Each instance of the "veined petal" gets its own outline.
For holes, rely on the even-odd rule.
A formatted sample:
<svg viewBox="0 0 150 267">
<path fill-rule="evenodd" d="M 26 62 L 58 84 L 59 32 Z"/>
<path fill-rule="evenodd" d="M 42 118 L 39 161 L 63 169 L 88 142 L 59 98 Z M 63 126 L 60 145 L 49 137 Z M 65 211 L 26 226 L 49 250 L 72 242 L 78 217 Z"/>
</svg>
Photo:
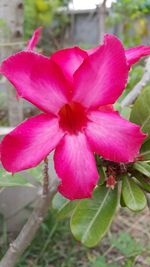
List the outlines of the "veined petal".
<svg viewBox="0 0 150 267">
<path fill-rule="evenodd" d="M 130 122 L 119 116 L 118 112 L 110 112 L 92 111 L 88 116 L 89 120 L 90 120 L 86 129 L 86 135 L 89 142 L 94 152 L 95 152 L 107 159 L 116 162 L 132 162 L 137 155 L 144 139 L 147 136 L 140 131 L 140 127 Z"/>
<path fill-rule="evenodd" d="M 5 169 L 10 172 L 14 173 L 15 172 L 34 167 L 40 163 L 56 146 L 64 135 L 59 127 L 57 118 L 53 116 L 45 114 L 42 114 L 31 118 L 25 121 L 18 126 L 11 132 L 7 135 L 6 135 L 2 141 L 1 148 L 1 157 L 2 163 Z"/>
<path fill-rule="evenodd" d="M 42 29 L 42 27 L 40 27 L 36 29 L 33 34 L 31 38 L 28 42 L 27 47 L 26 49 L 29 50 L 33 50 L 36 46 L 39 40 Z"/>
<path fill-rule="evenodd" d="M 86 137 L 81 132 L 77 135 L 66 135 L 62 140 L 56 149 L 54 158 L 55 166 L 56 171 L 62 182 L 59 186 L 59 190 L 62 195 L 71 200 L 76 199 L 88 198 L 90 197 L 98 179 L 98 174 L 94 157 L 87 142 Z"/>
<path fill-rule="evenodd" d="M 67 98 L 69 90 L 70 89 L 67 82 L 58 66 L 48 58 L 39 54 L 29 51 L 23 51 L 12 56 L 3 61 L 1 68 L 1 72 L 15 87 L 19 96 L 24 98 L 35 105 L 42 110 L 46 112 L 56 113 L 68 101 Z"/>
<path fill-rule="evenodd" d="M 124 49 L 121 43 L 115 36 L 111 35 L 105 35 L 104 44 L 100 46 L 98 50 L 87 58 L 75 73 L 74 75 L 75 85 L 73 97 L 74 101 L 82 103 L 84 106 L 94 108 L 100 106 L 100 105 L 113 104 L 121 94 L 126 84 L 128 76 L 128 68 L 126 60 L 125 53 Z"/>
<path fill-rule="evenodd" d="M 72 83 L 73 81 L 73 75 L 74 73 L 79 67 L 83 62 L 86 57 L 87 59 L 88 54 L 84 51 L 82 50 L 78 47 L 74 47 L 72 48 L 68 48 L 58 51 L 51 56 L 51 59 L 62 69 L 63 73 L 67 79 L 68 80 Z"/>
<path fill-rule="evenodd" d="M 150 46 L 145 46 L 141 45 L 143 46 L 139 46 L 127 49 L 125 52 L 125 53 L 127 60 L 127 61 L 130 67 L 133 63 L 134 64 L 137 62 L 144 56 L 150 55 Z"/>
</svg>

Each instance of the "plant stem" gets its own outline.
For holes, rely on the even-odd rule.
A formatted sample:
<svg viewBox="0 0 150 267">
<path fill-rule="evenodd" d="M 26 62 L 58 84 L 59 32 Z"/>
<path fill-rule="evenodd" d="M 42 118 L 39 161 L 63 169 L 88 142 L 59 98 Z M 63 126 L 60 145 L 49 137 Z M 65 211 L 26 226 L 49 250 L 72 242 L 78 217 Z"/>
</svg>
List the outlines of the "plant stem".
<svg viewBox="0 0 150 267">
<path fill-rule="evenodd" d="M 51 189 L 45 190 L 47 188 L 48 170 L 48 162 L 46 159 L 45 164 L 44 170 L 43 185 L 43 191 L 39 193 L 38 194 L 36 204 L 34 209 L 28 220 L 15 240 L 10 244 L 9 248 L 6 253 L 2 259 L 0 263 L 0 267 L 14 267 L 19 258 L 31 242 L 33 239 L 36 233 L 43 221 L 43 220 L 47 214 L 51 201 L 56 192 L 57 187 L 57 183 L 55 180 L 53 185 L 51 185 Z"/>
<path fill-rule="evenodd" d="M 43 179 L 43 195 L 47 195 L 49 190 L 49 181 L 48 166 L 48 158 L 45 158 L 44 163 L 43 176 L 44 174 Z"/>
</svg>

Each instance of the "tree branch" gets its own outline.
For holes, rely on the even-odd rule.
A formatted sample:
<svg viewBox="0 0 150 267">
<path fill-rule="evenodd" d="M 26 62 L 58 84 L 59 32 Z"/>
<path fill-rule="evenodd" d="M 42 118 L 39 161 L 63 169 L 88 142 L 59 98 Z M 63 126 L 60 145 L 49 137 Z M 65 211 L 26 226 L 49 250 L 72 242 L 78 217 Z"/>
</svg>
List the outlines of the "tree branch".
<svg viewBox="0 0 150 267">
<path fill-rule="evenodd" d="M 149 80 L 150 82 L 150 57 L 149 57 L 146 64 L 144 73 L 142 78 L 135 86 L 129 94 L 125 97 L 121 103 L 121 106 L 122 108 L 131 104 L 134 102 L 142 90 L 145 85 L 146 85 Z"/>
<path fill-rule="evenodd" d="M 56 192 L 58 182 L 55 180 L 51 186 L 51 188 L 47 190 L 45 190 L 47 188 L 48 170 L 48 162 L 49 161 L 45 160 L 44 172 L 43 183 L 43 191 L 39 192 L 38 194 L 36 204 L 34 209 L 31 215 L 14 242 L 10 244 L 10 246 L 8 250 L 2 259 L 0 263 L 0 267 L 14 267 L 19 258 L 31 242 L 33 239 L 38 229 L 43 221 L 43 220 L 47 214 L 51 201 Z"/>
<path fill-rule="evenodd" d="M 99 42 L 101 43 L 103 42 L 103 38 L 106 31 L 106 27 L 105 23 L 106 17 L 106 9 L 107 11 L 106 6 L 107 0 L 103 0 L 103 1 L 99 6 Z"/>
</svg>

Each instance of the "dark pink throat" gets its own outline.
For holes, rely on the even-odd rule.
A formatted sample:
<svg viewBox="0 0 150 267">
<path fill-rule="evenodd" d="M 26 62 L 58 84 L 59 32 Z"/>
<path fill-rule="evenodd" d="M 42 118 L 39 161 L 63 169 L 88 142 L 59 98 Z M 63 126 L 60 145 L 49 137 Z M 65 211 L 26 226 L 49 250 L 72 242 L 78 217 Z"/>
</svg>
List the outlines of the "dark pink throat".
<svg viewBox="0 0 150 267">
<path fill-rule="evenodd" d="M 59 112 L 59 116 L 60 118 L 59 123 L 61 128 L 66 131 L 70 133 L 76 133 L 83 130 L 87 123 L 87 119 L 85 109 L 86 108 L 82 107 L 79 103 L 71 102 L 73 103 L 66 104 L 63 106 Z"/>
</svg>

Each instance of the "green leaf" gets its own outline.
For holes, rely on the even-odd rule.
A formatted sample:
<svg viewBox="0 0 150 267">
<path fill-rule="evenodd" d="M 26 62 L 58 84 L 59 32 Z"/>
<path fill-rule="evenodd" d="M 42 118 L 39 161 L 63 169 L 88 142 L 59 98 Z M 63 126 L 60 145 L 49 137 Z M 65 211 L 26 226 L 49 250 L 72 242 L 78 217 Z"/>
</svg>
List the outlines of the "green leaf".
<svg viewBox="0 0 150 267">
<path fill-rule="evenodd" d="M 98 185 L 100 185 L 104 184 L 106 176 L 104 168 L 102 165 L 101 159 L 100 159 L 99 155 L 95 154 L 95 158 L 98 171 L 100 179 L 99 178 Z"/>
<path fill-rule="evenodd" d="M 121 193 L 120 202 L 121 207 L 124 207 L 122 208 L 126 207 L 126 205 L 123 198 L 122 194 Z"/>
<path fill-rule="evenodd" d="M 96 260 L 93 264 L 92 262 L 92 266 L 91 264 L 90 267 L 117 267 L 117 265 L 112 264 L 108 264 L 106 261 L 105 257 L 103 256 L 99 256 L 99 258 L 98 256 Z"/>
<path fill-rule="evenodd" d="M 92 247 L 96 245 L 104 236 L 108 230 L 113 218 L 118 205 L 118 190 L 117 185 L 113 191 L 111 188 L 107 189 L 104 185 L 95 189 L 93 196 L 91 199 L 87 199 L 81 200 L 75 209 L 71 219 L 71 230 L 76 239 L 81 241 L 82 243 L 88 247 Z"/>
<path fill-rule="evenodd" d="M 103 185 L 105 181 L 106 176 L 105 173 L 104 168 L 102 166 L 98 166 L 98 171 L 100 178 L 98 182 L 98 185 Z"/>
<path fill-rule="evenodd" d="M 133 166 L 134 168 L 135 169 L 143 174 L 148 177 L 150 177 L 150 165 L 149 165 L 145 162 L 137 162 L 136 164 L 135 162 Z"/>
<path fill-rule="evenodd" d="M 141 125 L 141 127 L 142 131 L 143 131 L 149 135 L 150 135 L 150 90 L 149 88 L 145 88 L 140 95 L 136 101 L 134 105 L 131 113 L 130 120 L 131 121 L 137 124 Z"/>
<path fill-rule="evenodd" d="M 133 267 L 133 265 L 135 261 L 135 257 L 133 257 L 131 258 L 126 260 L 123 266 L 124 267 Z"/>
<path fill-rule="evenodd" d="M 126 118 L 127 119 L 131 118 L 130 117 L 131 112 L 131 108 L 129 107 L 124 107 L 121 111 L 120 113 L 122 117 Z"/>
<path fill-rule="evenodd" d="M 133 211 L 139 211 L 144 209 L 147 203 L 147 201 L 144 193 L 135 182 L 131 178 L 127 176 L 123 176 L 122 183 L 122 195 L 125 203 L 127 207 Z"/>
<path fill-rule="evenodd" d="M 71 201 L 62 196 L 61 194 L 57 193 L 54 197 L 52 201 L 52 207 L 56 213 L 57 218 L 59 219 L 63 219 L 68 216 L 72 213 L 74 209 L 77 204 L 77 201 Z"/>
<path fill-rule="evenodd" d="M 139 183 L 142 188 L 148 192 L 150 192 L 150 179 L 141 174 L 142 173 L 136 172 L 137 173 L 133 176 L 139 181 Z"/>
<path fill-rule="evenodd" d="M 148 140 L 143 144 L 141 148 L 141 151 L 140 156 L 141 154 L 144 158 L 144 160 L 150 160 L 150 139 Z"/>
<path fill-rule="evenodd" d="M 17 173 L 13 175 L 10 173 L 9 173 L 2 169 L 0 169 L 0 187 L 5 187 L 22 186 L 28 186 L 32 187 L 33 185 L 29 183 L 27 179 L 20 173 Z"/>
</svg>

